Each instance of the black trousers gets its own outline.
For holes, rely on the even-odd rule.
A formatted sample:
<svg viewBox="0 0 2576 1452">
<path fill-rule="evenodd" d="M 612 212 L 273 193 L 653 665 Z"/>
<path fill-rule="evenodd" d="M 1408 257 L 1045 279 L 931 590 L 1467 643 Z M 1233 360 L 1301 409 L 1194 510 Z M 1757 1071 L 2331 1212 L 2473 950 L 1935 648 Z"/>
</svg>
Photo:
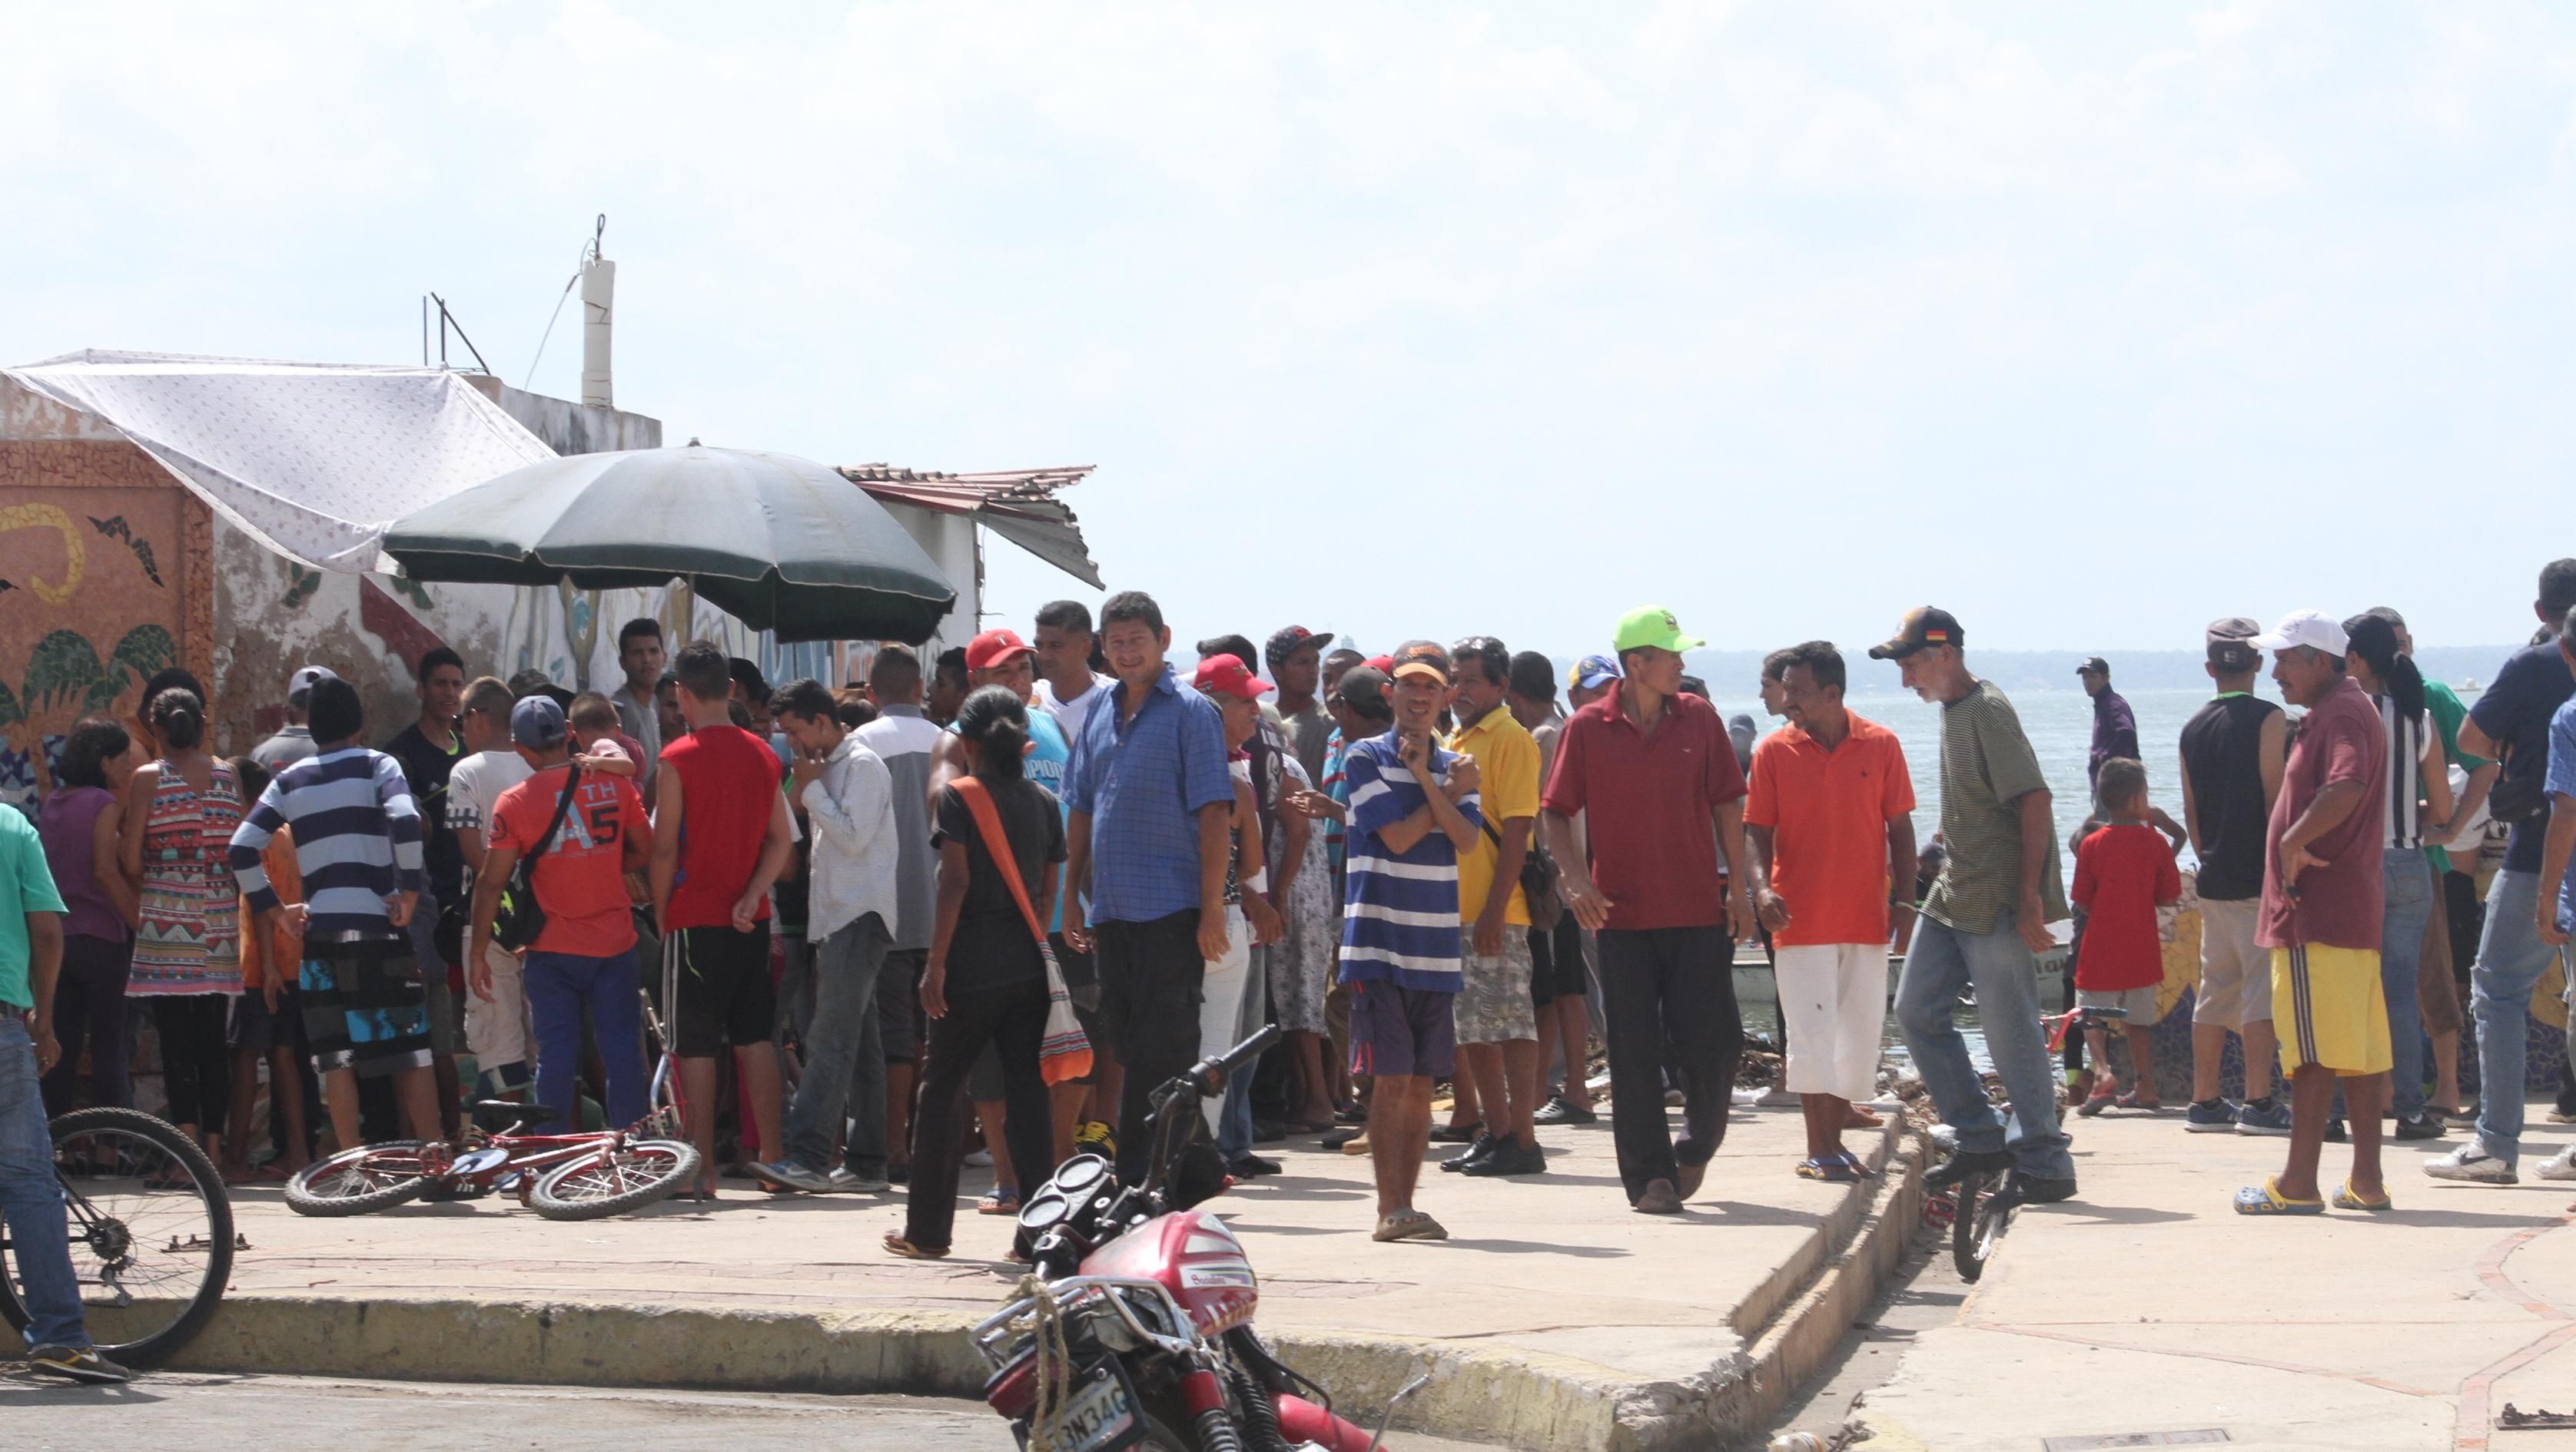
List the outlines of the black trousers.
<svg viewBox="0 0 2576 1452">
<path fill-rule="evenodd" d="M 67 934 L 53 1004 L 53 1028 L 63 1056 L 41 1081 L 41 1092 L 48 1118 L 71 1111 L 76 1102 L 78 1067 L 86 1046 L 91 1064 L 90 1105 L 128 1107 L 132 1104 L 126 990 L 130 964 L 130 944 L 82 934 Z"/>
<path fill-rule="evenodd" d="M 1197 1062 L 1205 964 L 1197 945 L 1198 912 L 1191 910 L 1144 922 L 1103 922 L 1097 928 L 1103 1016 L 1125 1072 L 1118 1135 L 1118 1171 L 1123 1182 L 1139 1183 L 1150 1166 L 1152 1147 L 1148 1141 L 1151 1093 L 1165 1082 L 1184 1073 Z"/>
<path fill-rule="evenodd" d="M 965 1124 L 971 1117 L 964 1091 L 974 1065 L 988 1043 L 998 1050 L 1005 1082 L 1006 1149 L 1024 1197 L 1044 1185 L 1054 1172 L 1050 1103 L 1039 1060 L 1048 1014 L 1048 995 L 1043 977 L 999 988 L 950 992 L 945 1016 L 930 1019 L 922 1091 L 913 1129 L 912 1175 L 907 1196 L 906 1239 L 925 1248 L 947 1247 L 951 1241 Z"/>
<path fill-rule="evenodd" d="M 155 997 L 148 999 L 159 1042 L 169 1119 L 175 1124 L 194 1126 L 210 1137 L 225 1129 L 230 1098 L 231 1066 L 227 1035 L 231 997 L 221 994 Z"/>
<path fill-rule="evenodd" d="M 1733 942 L 1723 926 L 1634 930 L 1606 929 L 1598 934 L 1608 1053 L 1613 1081 L 1613 1131 L 1622 1182 L 1632 1204 L 1653 1179 L 1674 1180 L 1678 1167 L 1704 1165 L 1722 1144 L 1744 1032 L 1732 980 Z M 1670 1133 L 1657 1075 L 1668 1049 L 1677 1064 L 1684 1097 L 1684 1137 L 1676 1143 Z"/>
</svg>

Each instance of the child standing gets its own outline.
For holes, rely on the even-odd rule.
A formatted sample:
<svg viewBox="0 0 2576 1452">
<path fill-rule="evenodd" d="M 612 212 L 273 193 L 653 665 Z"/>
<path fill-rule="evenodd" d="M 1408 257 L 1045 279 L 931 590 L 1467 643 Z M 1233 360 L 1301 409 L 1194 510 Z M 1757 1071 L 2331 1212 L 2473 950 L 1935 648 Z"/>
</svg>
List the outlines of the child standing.
<svg viewBox="0 0 2576 1452">
<path fill-rule="evenodd" d="M 2078 848 L 2073 900 L 2087 915 L 2083 947 L 2075 969 L 2079 1006 L 2124 1009 L 2126 1036 L 2135 1076 L 2129 1094 L 2117 1094 L 2107 1055 L 2108 1030 L 2088 1026 L 2086 1037 L 2096 1069 L 2090 1095 L 2078 1112 L 2089 1117 L 2113 1106 L 2151 1111 L 2161 1108 L 2153 1071 L 2152 1029 L 2158 1017 L 2163 967 L 2157 909 L 2180 900 L 2180 882 L 2171 847 L 2152 824 L 2144 766 L 2130 758 L 2105 761 L 2096 782 L 2098 808 L 2108 823 L 2084 836 Z"/>
</svg>

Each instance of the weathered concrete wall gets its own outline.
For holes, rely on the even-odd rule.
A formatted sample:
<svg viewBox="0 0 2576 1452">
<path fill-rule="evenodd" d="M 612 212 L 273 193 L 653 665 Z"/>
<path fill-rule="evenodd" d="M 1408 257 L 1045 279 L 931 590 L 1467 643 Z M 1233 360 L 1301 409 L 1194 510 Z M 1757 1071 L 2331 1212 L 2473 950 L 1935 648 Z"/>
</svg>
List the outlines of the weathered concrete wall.
<svg viewBox="0 0 2576 1452">
<path fill-rule="evenodd" d="M 571 401 L 533 394 L 511 387 L 491 375 L 467 375 L 467 381 L 560 455 L 661 448 L 664 429 L 659 419 L 613 409 L 592 407 Z"/>
</svg>

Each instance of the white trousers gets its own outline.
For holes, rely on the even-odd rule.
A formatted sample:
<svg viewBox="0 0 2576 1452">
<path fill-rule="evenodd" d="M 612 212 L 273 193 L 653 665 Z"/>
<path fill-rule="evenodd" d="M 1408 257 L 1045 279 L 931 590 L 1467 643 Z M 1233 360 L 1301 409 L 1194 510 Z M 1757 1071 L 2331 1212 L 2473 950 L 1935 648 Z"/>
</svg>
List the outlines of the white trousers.
<svg viewBox="0 0 2576 1452">
<path fill-rule="evenodd" d="M 1827 1094 L 1859 1103 L 1874 1099 L 1887 1009 L 1889 956 L 1883 943 L 1782 946 L 1775 948 L 1775 974 L 1779 1005 L 1787 1025 L 1790 1045 L 1784 1085 L 1790 1092 Z"/>
<path fill-rule="evenodd" d="M 523 1071 L 533 1069 L 521 959 L 492 944 L 486 951 L 486 961 L 491 970 L 493 1002 L 486 1002 L 469 987 L 465 995 L 465 1032 L 468 1049 L 475 1055 L 479 1072 L 490 1073 L 509 1065 L 519 1065 Z"/>
<path fill-rule="evenodd" d="M 1237 1031 L 1241 1009 L 1250 978 L 1251 940 L 1248 924 L 1239 906 L 1228 906 L 1226 914 L 1229 946 L 1225 958 L 1205 963 L 1200 1014 L 1201 1059 L 1225 1051 L 1241 1040 Z M 1202 1108 L 1210 1136 L 1215 1135 L 1225 1098 L 1221 1095 L 1203 1099 Z"/>
</svg>

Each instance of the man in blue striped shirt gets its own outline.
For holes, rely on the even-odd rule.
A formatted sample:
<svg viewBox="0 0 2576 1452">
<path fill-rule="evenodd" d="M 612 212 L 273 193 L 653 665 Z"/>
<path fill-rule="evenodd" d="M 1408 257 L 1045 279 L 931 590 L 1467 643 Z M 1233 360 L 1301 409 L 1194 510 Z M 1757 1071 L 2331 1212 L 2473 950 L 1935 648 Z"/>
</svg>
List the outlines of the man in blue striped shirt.
<svg viewBox="0 0 2576 1452">
<path fill-rule="evenodd" d="M 1352 1073 L 1372 1077 L 1369 1136 L 1379 1201 L 1375 1240 L 1446 1239 L 1446 1229 L 1412 1204 L 1428 1139 L 1432 1082 L 1453 1070 L 1453 999 L 1462 985 L 1458 854 L 1475 846 L 1482 824 L 1475 761 L 1434 747 L 1432 730 L 1448 695 L 1450 668 L 1446 652 L 1431 642 L 1414 640 L 1391 657 L 1393 730 L 1349 746 L 1344 765 L 1349 797 L 1345 915 L 1340 974 L 1351 995 Z"/>
<path fill-rule="evenodd" d="M 423 823 L 400 762 L 356 743 L 365 725 L 356 688 L 335 678 L 314 684 L 308 709 L 317 754 L 280 772 L 237 829 L 229 848 L 230 865 L 263 933 L 279 914 L 304 943 L 299 985 L 308 1040 L 340 1148 L 360 1145 L 358 1077 L 391 1077 L 410 1135 L 425 1141 L 439 1139 L 440 1123 L 431 1066 L 433 1053 L 419 967 L 405 930 L 424 884 Z M 261 853 L 282 827 L 292 833 L 305 902 L 283 906 L 262 865 Z"/>
</svg>

